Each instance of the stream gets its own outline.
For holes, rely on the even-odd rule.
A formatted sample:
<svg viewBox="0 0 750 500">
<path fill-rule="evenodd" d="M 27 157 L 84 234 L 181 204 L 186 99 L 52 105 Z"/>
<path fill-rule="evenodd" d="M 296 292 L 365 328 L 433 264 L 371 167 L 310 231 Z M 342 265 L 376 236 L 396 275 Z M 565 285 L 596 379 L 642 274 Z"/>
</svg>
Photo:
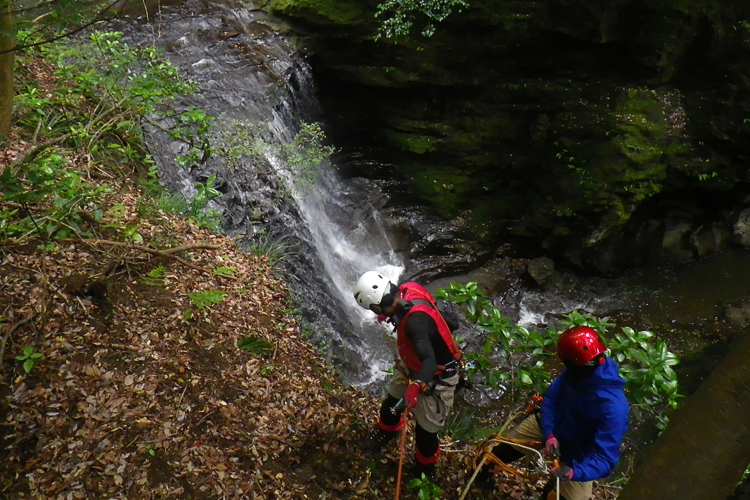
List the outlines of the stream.
<svg viewBox="0 0 750 500">
<path fill-rule="evenodd" d="M 231 171 L 219 158 L 210 160 L 200 167 L 188 171 L 175 164 L 174 156 L 183 152 L 185 146 L 156 129 L 148 130 L 162 185 L 189 198 L 195 195 L 194 185 L 216 173 L 219 196 L 214 207 L 222 213 L 222 228 L 248 249 L 260 243 L 275 245 L 285 251 L 282 264 L 297 307 L 309 328 L 305 333 L 340 371 L 346 382 L 378 394 L 392 360 L 385 334 L 371 313 L 361 310 L 351 298 L 351 288 L 363 271 L 379 270 L 395 281 L 423 275 L 419 262 L 410 261 L 401 234 L 394 234 L 394 218 L 407 218 L 409 209 L 386 210 L 393 191 L 387 185 L 359 178 L 346 178 L 336 159 L 358 154 L 358 162 L 370 162 L 374 170 L 398 168 L 370 157 L 355 144 L 333 144 L 343 153 L 322 164 L 314 184 L 300 187 L 281 164 L 271 173 L 249 163 Z M 264 14 L 227 0 L 217 3 L 191 1 L 161 3 L 161 12 L 151 8 L 148 15 L 133 10 L 130 22 L 114 24 L 135 43 L 156 45 L 185 75 L 199 83 L 200 93 L 173 104 L 177 108 L 199 107 L 215 118 L 214 125 L 219 131 L 234 119 L 256 124 L 268 141 L 291 142 L 302 123 L 321 122 L 325 130 L 325 111 L 316 100 L 316 87 L 305 59 Z M 652 329 L 684 347 L 688 338 L 701 344 L 718 343 L 724 306 L 750 295 L 750 250 L 732 250 L 697 261 L 658 269 L 632 270 L 616 280 L 582 276 L 560 269 L 556 281 L 542 287 L 535 286 L 507 265 L 485 266 L 425 283 L 432 291 L 451 282 L 477 281 L 491 291 L 491 299 L 507 315 L 522 325 L 541 325 L 575 309 L 634 322 L 629 326 Z"/>
</svg>

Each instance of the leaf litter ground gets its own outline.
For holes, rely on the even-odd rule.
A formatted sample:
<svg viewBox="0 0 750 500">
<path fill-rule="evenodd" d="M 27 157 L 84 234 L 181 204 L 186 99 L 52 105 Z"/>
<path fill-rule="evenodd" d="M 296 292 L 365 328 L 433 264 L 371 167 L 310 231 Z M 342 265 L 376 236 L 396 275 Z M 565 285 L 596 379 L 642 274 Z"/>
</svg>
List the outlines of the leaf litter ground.
<svg viewBox="0 0 750 500">
<path fill-rule="evenodd" d="M 0 377 L 0 498 L 9 499 L 365 499 L 394 498 L 399 454 L 394 443 L 379 455 L 367 455 L 361 445 L 376 421 L 379 402 L 369 394 L 345 385 L 317 351 L 302 337 L 285 285 L 266 258 L 242 253 L 232 239 L 208 232 L 179 217 L 153 210 L 145 217 L 137 211 L 140 192 L 124 189 L 111 195 L 108 208 L 116 207 L 121 226 L 136 225 L 143 242 L 118 240 L 114 231 L 85 240 L 66 240 L 48 249 L 29 239 L 4 241 L 0 251 Z M 472 472 L 473 449 L 461 449 L 446 436 L 439 468 L 440 499 L 458 498 Z M 497 475 L 491 487 L 473 488 L 465 498 L 539 498 L 542 484 Z M 238 349 L 236 342 L 247 335 L 266 342 L 272 352 L 253 354 Z M 29 347 L 42 355 L 27 374 L 18 358 Z M 404 481 L 408 483 L 413 454 L 412 429 L 407 442 Z M 222 300 L 207 304 L 190 298 L 200 292 Z M 416 498 L 418 493 L 403 486 L 401 498 Z M 597 498 L 613 498 L 611 492 L 599 488 Z"/>
</svg>

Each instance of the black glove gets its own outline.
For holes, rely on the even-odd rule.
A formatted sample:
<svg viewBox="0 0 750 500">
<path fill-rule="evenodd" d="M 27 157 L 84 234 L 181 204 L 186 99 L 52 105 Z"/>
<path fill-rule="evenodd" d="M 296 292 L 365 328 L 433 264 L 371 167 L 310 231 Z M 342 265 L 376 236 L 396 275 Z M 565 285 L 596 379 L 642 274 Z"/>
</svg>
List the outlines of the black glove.
<svg viewBox="0 0 750 500">
<path fill-rule="evenodd" d="M 562 481 L 571 481 L 573 477 L 574 473 L 573 468 L 564 465 L 559 467 L 554 467 L 550 470 L 550 474 L 552 478 L 558 478 Z"/>
</svg>

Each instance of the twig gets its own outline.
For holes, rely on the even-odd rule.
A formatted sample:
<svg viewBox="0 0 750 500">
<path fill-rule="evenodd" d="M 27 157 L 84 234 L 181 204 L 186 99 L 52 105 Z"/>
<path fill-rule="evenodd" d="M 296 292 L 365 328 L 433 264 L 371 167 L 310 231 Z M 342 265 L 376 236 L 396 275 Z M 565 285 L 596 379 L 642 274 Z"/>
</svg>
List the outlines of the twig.
<svg viewBox="0 0 750 500">
<path fill-rule="evenodd" d="M 485 455 L 481 460 L 479 464 L 475 468 L 473 474 L 467 484 L 464 490 L 459 499 L 459 500 L 463 500 L 468 492 L 472 484 L 482 469 L 487 459 Z"/>
<path fill-rule="evenodd" d="M 133 249 L 162 257 L 173 259 L 188 267 L 207 274 L 237 281 L 242 281 L 239 277 L 221 274 L 216 274 L 210 269 L 203 268 L 192 263 L 174 254 L 180 252 L 195 249 L 220 249 L 219 245 L 204 244 L 200 243 L 183 245 L 164 250 L 158 250 L 138 245 L 133 243 L 96 239 L 86 239 L 85 242 L 94 245 L 100 244 L 103 245 L 116 246 Z M 81 241 L 73 239 L 64 239 L 61 241 Z"/>
<path fill-rule="evenodd" d="M 206 415 L 205 415 L 195 424 L 190 427 L 189 431 L 191 431 L 196 428 L 200 425 L 209 417 L 213 414 L 215 413 L 216 409 L 209 411 Z"/>
<path fill-rule="evenodd" d="M 51 146 L 64 141 L 71 137 L 71 132 L 57 137 L 49 139 L 41 143 L 36 144 L 28 149 L 26 151 L 10 164 L 9 168 L 13 168 L 32 160 L 36 156 L 43 150 Z"/>
<path fill-rule="evenodd" d="M 6 343 L 8 339 L 19 327 L 32 320 L 37 313 L 31 312 L 27 317 L 15 323 L 9 327 L 0 342 L 0 369 L 3 365 L 3 358 L 6 346 Z"/>
</svg>

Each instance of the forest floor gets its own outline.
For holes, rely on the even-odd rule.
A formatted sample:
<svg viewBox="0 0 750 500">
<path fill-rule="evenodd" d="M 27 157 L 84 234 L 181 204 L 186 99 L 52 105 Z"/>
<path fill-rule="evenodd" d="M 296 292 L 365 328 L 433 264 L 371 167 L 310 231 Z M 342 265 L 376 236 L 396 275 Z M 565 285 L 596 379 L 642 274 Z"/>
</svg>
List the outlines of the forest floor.
<svg viewBox="0 0 750 500">
<path fill-rule="evenodd" d="M 200 228 L 186 218 L 158 210 L 145 201 L 132 173 L 112 173 L 83 154 L 68 154 L 66 167 L 86 173 L 85 182 L 112 189 L 100 202 L 101 221 L 84 213 L 91 236 L 48 242 L 26 236 L 5 239 L 5 226 L 0 228 L 0 322 L 0 499 L 338 499 L 378 500 L 395 497 L 399 456 L 396 442 L 377 455 L 368 455 L 361 444 L 376 423 L 379 401 L 367 393 L 346 385 L 301 332 L 298 314 L 279 270 L 273 267 L 266 256 L 242 252 L 233 239 Z M 438 473 L 439 499 L 459 498 L 471 476 L 476 443 L 460 443 L 445 435 Z M 465 499 L 539 498 L 544 483 L 497 475 L 489 487 L 471 489 Z M 1 222 L 11 220 L 14 212 L 33 214 L 39 224 L 50 223 L 42 207 L 23 205 L 0 198 Z M 30 146 L 19 138 L 0 154 L 0 174 Z M 44 92 L 55 86 L 47 65 L 28 66 Z M 413 429 L 406 435 L 404 484 L 409 482 L 413 453 Z M 598 500 L 615 498 L 616 490 L 605 485 L 594 490 Z M 416 498 L 420 492 L 403 485 L 401 498 Z M 422 490 L 421 499 L 437 499 Z"/>
<path fill-rule="evenodd" d="M 181 217 L 139 207 L 139 190 L 125 183 L 109 197 L 104 220 L 119 218 L 118 227 L 137 227 L 140 241 L 128 240 L 105 224 L 93 238 L 59 241 L 51 245 L 27 238 L 2 241 L 0 255 L 0 499 L 148 499 L 152 498 L 207 499 L 379 499 L 395 497 L 398 457 L 396 442 L 376 457 L 366 454 L 361 444 L 376 422 L 379 402 L 370 395 L 344 384 L 318 351 L 301 336 L 297 317 L 282 278 L 265 257 L 241 252 L 233 240 L 199 228 Z M 473 446 L 462 447 L 443 436 L 445 450 L 439 465 L 440 498 L 458 498 L 472 473 Z M 496 475 L 494 488 L 474 489 L 464 498 L 539 498 L 542 484 Z M 412 430 L 406 448 L 404 482 L 408 483 L 413 454 Z M 93 168 L 88 181 L 114 183 Z M 239 339 L 253 339 L 256 349 L 239 350 Z M 417 498 L 418 492 L 404 484 L 402 498 Z M 614 498 L 613 490 L 600 487 L 596 498 Z M 16 209 L 0 199 L 0 209 Z"/>
</svg>

